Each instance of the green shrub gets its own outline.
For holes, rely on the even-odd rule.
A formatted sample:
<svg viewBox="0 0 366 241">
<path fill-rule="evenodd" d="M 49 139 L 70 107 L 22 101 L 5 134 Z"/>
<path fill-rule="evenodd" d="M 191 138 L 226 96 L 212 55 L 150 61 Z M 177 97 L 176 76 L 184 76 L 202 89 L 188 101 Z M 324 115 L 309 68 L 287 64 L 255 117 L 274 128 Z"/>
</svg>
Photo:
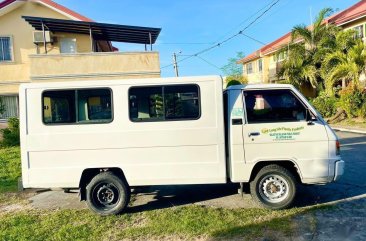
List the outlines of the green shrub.
<svg viewBox="0 0 366 241">
<path fill-rule="evenodd" d="M 235 85 L 242 85 L 242 83 L 240 81 L 233 79 L 228 82 L 226 87 L 232 86 Z"/>
<path fill-rule="evenodd" d="M 19 127 L 19 119 L 17 118 L 10 118 L 8 121 L 8 128 L 1 130 L 3 136 L 3 140 L 0 144 L 1 146 L 6 147 L 13 146 L 17 146 L 20 144 Z"/>
<path fill-rule="evenodd" d="M 339 92 L 340 98 L 338 104 L 346 113 L 348 118 L 358 117 L 364 111 L 360 109 L 365 107 L 363 107 L 363 106 L 366 100 L 366 96 L 362 89 L 356 87 L 352 85 L 351 85 L 346 88 L 346 89 L 342 90 Z"/>
<path fill-rule="evenodd" d="M 358 112 L 358 116 L 364 119 L 366 119 L 366 100 L 364 100 L 364 101 L 360 108 Z"/>
<path fill-rule="evenodd" d="M 326 92 L 321 92 L 319 96 L 311 100 L 312 105 L 320 112 L 323 117 L 330 117 L 336 114 L 337 109 L 336 105 L 337 101 L 337 98 L 334 96 L 330 96 L 325 93 Z"/>
</svg>

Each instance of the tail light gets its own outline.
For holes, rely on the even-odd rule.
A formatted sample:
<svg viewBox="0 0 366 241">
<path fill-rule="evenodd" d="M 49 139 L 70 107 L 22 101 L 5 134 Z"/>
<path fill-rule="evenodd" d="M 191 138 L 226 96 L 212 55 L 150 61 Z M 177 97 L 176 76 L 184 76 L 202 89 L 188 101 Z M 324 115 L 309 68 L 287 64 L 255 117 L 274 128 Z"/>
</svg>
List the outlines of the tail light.
<svg viewBox="0 0 366 241">
<path fill-rule="evenodd" d="M 336 142 L 336 155 L 340 155 L 340 143 L 338 139 Z"/>
</svg>

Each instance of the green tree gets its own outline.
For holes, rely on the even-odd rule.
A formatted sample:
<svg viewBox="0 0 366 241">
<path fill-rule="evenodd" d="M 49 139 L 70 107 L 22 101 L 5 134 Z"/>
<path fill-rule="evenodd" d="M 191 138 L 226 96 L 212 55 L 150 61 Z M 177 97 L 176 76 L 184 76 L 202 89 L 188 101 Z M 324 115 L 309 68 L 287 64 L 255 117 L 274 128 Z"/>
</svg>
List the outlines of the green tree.
<svg viewBox="0 0 366 241">
<path fill-rule="evenodd" d="M 288 51 L 288 58 L 284 61 L 281 69 L 278 74 L 279 77 L 284 77 L 287 82 L 293 84 L 299 88 L 302 86 L 310 86 L 318 91 L 324 88 L 324 83 L 320 73 L 321 66 L 325 55 L 323 54 L 330 52 L 334 49 L 336 35 L 339 31 L 339 28 L 331 24 L 324 24 L 324 19 L 332 13 L 332 9 L 326 8 L 321 10 L 316 18 L 314 23 L 310 28 L 305 25 L 297 25 L 292 30 L 292 39 L 290 44 L 283 49 L 283 51 Z"/>
<path fill-rule="evenodd" d="M 221 69 L 224 73 L 226 76 L 226 83 L 228 83 L 233 80 L 236 80 L 243 84 L 247 83 L 247 79 L 243 76 L 243 67 L 241 64 L 237 64 L 237 61 L 243 58 L 244 58 L 244 56 L 243 52 L 237 52 L 236 57 L 228 59 L 228 63 L 221 68 Z"/>
<path fill-rule="evenodd" d="M 337 34 L 336 39 L 336 46 L 335 51 L 327 54 L 324 60 L 322 67 L 322 75 L 325 80 L 326 89 L 329 94 L 333 94 L 333 87 L 341 82 L 342 84 L 342 89 L 345 89 L 348 84 L 352 82 L 355 87 L 358 87 L 361 74 L 365 74 L 366 64 L 366 51 L 364 42 L 360 39 L 355 38 L 355 31 L 345 31 Z"/>
</svg>

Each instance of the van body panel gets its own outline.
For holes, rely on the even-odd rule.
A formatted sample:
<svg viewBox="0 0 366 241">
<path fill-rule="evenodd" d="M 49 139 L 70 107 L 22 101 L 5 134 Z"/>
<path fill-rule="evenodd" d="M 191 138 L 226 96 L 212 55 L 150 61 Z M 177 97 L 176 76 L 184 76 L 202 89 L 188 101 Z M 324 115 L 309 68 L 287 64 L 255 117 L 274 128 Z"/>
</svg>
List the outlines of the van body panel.
<svg viewBox="0 0 366 241">
<path fill-rule="evenodd" d="M 21 102 L 22 110 L 20 118 L 22 124 L 21 139 L 24 187 L 78 187 L 82 171 L 89 168 L 103 168 L 114 167 L 121 168 L 130 186 L 144 185 L 190 184 L 205 183 L 225 183 L 227 179 L 224 140 L 222 85 L 222 78 L 209 76 L 205 77 L 175 78 L 165 79 L 164 83 L 159 79 L 145 79 L 130 81 L 120 81 L 52 83 L 34 84 L 28 84 L 21 87 Z M 200 96 L 200 118 L 193 120 L 185 120 L 142 122 L 134 122 L 129 119 L 128 93 L 130 88 L 136 86 L 183 85 L 194 84 L 199 86 Z M 45 124 L 42 120 L 42 92 L 49 90 L 64 90 L 102 88 L 111 88 L 113 96 L 113 120 L 109 123 L 77 124 Z"/>
<path fill-rule="evenodd" d="M 277 84 L 232 86 L 225 90 L 225 105 L 223 99 L 222 78 L 217 76 L 191 77 L 98 81 L 43 83 L 22 84 L 19 93 L 21 152 L 23 187 L 28 188 L 78 188 L 83 170 L 93 168 L 98 169 L 121 168 L 130 186 L 153 185 L 225 183 L 229 180 L 233 182 L 249 182 L 255 165 L 262 162 L 291 161 L 297 169 L 302 182 L 312 184 L 331 182 L 339 178 L 344 172 L 344 164 L 336 150 L 337 136 L 320 115 L 292 85 L 281 85 Z M 52 110 L 47 108 L 53 104 L 49 96 L 43 97 L 46 91 L 75 91 L 76 96 L 78 92 L 97 88 L 109 89 L 112 93 L 110 107 L 112 114 L 109 122 L 73 122 L 66 124 L 49 123 L 43 119 L 52 117 Z M 297 121 L 283 121 L 255 122 L 249 121 L 245 96 L 246 92 L 260 90 L 288 90 L 315 119 L 309 122 L 302 117 Z M 193 85 L 198 87 L 199 93 L 194 102 L 199 105 L 199 117 L 187 119 L 154 119 L 148 122 L 144 118 L 159 114 L 161 110 L 157 108 L 158 102 L 165 103 L 166 99 L 152 99 L 143 92 L 141 99 L 134 101 L 130 93 L 131 88 L 140 87 L 158 88 L 180 85 Z M 75 97 L 75 109 L 80 110 L 74 115 L 89 118 L 90 105 L 102 105 L 102 100 L 92 96 L 90 100 L 81 102 Z M 259 94 L 255 98 L 259 99 L 257 106 L 268 106 Z M 176 98 L 186 99 L 191 97 L 179 94 Z M 144 106 L 136 112 L 131 111 L 136 106 Z M 173 108 L 179 110 L 182 106 L 177 105 Z"/>
</svg>

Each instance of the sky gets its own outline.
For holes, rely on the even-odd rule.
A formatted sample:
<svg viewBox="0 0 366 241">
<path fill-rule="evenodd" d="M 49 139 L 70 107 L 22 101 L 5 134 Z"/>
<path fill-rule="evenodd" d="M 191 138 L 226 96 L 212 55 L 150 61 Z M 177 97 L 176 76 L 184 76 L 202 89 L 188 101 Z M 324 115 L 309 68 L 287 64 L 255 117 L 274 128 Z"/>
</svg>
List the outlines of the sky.
<svg viewBox="0 0 366 241">
<path fill-rule="evenodd" d="M 153 46 L 153 50 L 160 52 L 161 77 L 168 77 L 175 76 L 172 60 L 173 53 L 177 53 L 179 76 L 209 75 L 224 75 L 221 68 L 227 63 L 229 58 L 235 57 L 238 51 L 247 55 L 287 33 L 296 25 L 301 24 L 309 25 L 320 10 L 326 7 L 330 7 L 336 12 L 341 11 L 358 2 L 357 0 L 230 0 L 154 0 L 55 0 L 56 2 L 65 6 L 98 22 L 127 25 L 163 28 L 156 42 Z M 122 51 L 144 51 L 144 45 L 117 43 L 113 44 Z M 240 35 L 196 57 L 187 57 L 214 46 L 244 29 L 243 33 L 248 36 Z"/>
</svg>

